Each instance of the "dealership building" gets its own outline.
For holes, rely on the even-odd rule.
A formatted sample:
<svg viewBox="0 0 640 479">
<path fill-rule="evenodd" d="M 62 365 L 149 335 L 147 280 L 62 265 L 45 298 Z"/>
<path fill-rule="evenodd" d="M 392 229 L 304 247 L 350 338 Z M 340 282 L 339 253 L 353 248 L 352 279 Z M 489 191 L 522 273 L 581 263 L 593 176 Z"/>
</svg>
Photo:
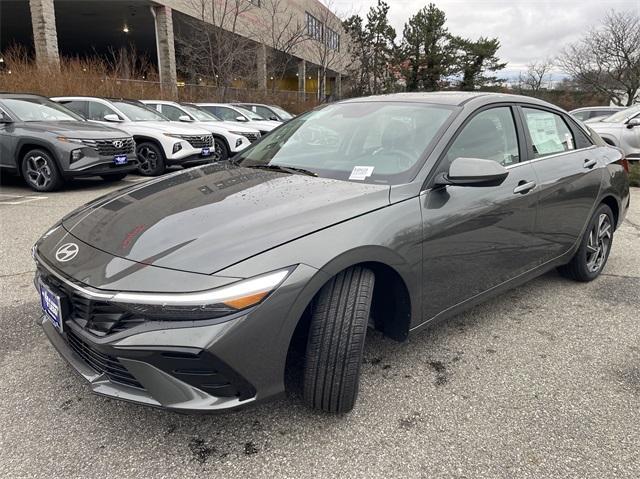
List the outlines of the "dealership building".
<svg viewBox="0 0 640 479">
<path fill-rule="evenodd" d="M 0 0 L 0 51 L 14 44 L 24 45 L 35 53 L 37 61 L 57 64 L 62 56 L 108 55 L 110 51 L 131 47 L 148 56 L 157 68 L 162 83 L 173 87 L 180 84 L 181 69 L 176 54 L 176 31 L 196 27 L 199 22 L 213 24 L 227 31 L 233 27 L 234 34 L 246 38 L 255 57 L 254 83 L 258 88 L 297 91 L 309 94 L 341 96 L 343 80 L 348 62 L 341 23 L 319 0 L 57 0 Z M 287 69 L 283 78 L 270 78 L 266 63 L 273 44 L 259 40 L 271 37 L 267 27 L 273 24 L 274 13 L 284 18 L 279 25 L 296 25 L 304 29 L 304 40 L 288 51 Z M 241 12 L 234 20 L 218 21 L 223 11 L 233 9 L 237 4 Z"/>
</svg>

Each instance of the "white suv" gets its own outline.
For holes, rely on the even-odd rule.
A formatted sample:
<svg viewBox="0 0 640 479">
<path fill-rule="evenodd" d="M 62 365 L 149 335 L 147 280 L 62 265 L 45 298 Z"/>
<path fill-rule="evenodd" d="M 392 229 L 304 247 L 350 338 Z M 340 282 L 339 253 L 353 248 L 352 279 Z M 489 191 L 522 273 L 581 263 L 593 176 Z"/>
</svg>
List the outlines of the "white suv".
<svg viewBox="0 0 640 479">
<path fill-rule="evenodd" d="M 141 100 L 144 104 L 155 109 L 171 120 L 190 123 L 208 130 L 213 134 L 214 142 L 214 148 L 212 154 L 212 161 L 223 161 L 248 147 L 254 141 L 260 138 L 260 134 L 258 130 L 244 126 L 238 123 L 224 122 L 212 114 L 194 105 L 161 100 Z"/>
<path fill-rule="evenodd" d="M 189 166 L 211 162 L 213 139 L 210 131 L 193 125 L 170 121 L 160 114 L 136 101 L 90 97 L 57 97 L 52 99 L 62 104 L 91 121 L 114 126 L 132 135 L 136 143 L 136 153 L 139 161 L 138 170 L 142 175 L 155 176 L 162 174 L 168 165 Z"/>
<path fill-rule="evenodd" d="M 196 103 L 197 106 L 202 108 L 225 121 L 242 123 L 246 126 L 259 130 L 263 136 L 282 124 L 281 122 L 265 119 L 261 116 L 244 108 L 229 104 L 217 103 Z"/>
</svg>

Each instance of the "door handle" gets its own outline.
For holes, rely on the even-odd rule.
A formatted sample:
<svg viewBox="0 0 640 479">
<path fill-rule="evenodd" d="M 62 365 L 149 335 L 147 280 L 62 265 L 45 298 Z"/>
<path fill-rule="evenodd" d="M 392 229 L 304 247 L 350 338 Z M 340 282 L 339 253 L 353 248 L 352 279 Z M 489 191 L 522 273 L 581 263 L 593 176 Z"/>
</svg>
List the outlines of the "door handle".
<svg viewBox="0 0 640 479">
<path fill-rule="evenodd" d="M 597 163 L 597 160 L 593 159 L 585 159 L 584 162 L 583 167 L 589 169 L 593 168 Z"/>
<path fill-rule="evenodd" d="M 532 190 L 532 189 L 536 187 L 536 183 L 534 181 L 530 181 L 528 182 L 523 180 L 519 182 L 517 186 L 513 189 L 514 194 L 525 194 Z"/>
</svg>

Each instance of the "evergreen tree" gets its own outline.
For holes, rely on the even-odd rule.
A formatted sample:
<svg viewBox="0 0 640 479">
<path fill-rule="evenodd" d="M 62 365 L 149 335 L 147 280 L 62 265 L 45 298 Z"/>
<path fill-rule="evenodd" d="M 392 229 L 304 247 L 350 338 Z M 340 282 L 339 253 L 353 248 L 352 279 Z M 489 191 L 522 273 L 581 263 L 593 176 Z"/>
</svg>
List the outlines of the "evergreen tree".
<svg viewBox="0 0 640 479">
<path fill-rule="evenodd" d="M 492 83 L 498 83 L 500 80 L 495 76 L 490 76 L 486 74 L 489 72 L 496 72 L 506 67 L 506 63 L 501 62 L 496 54 L 500 46 L 500 41 L 496 38 L 491 39 L 482 37 L 475 41 L 457 37 L 451 40 L 458 52 L 456 63 L 457 63 L 457 74 L 461 76 L 459 86 L 461 90 L 472 91 Z"/>
</svg>

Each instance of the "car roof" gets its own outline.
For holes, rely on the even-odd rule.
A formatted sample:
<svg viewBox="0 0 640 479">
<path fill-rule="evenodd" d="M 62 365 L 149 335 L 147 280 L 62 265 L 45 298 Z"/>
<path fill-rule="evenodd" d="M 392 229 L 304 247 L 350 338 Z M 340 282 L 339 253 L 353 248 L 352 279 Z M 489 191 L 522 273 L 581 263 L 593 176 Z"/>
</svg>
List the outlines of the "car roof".
<svg viewBox="0 0 640 479">
<path fill-rule="evenodd" d="M 529 96 L 511 94 L 490 92 L 438 91 L 440 92 L 421 92 L 399 93 L 356 98 L 343 101 L 343 103 L 368 101 L 391 102 L 395 101 L 402 102 L 424 103 L 457 106 L 462 106 L 468 103 L 479 104 L 484 104 L 504 102 L 514 102 L 527 103 L 556 108 L 555 106 L 545 101 Z"/>
<path fill-rule="evenodd" d="M 0 92 L 0 99 L 7 98 L 5 99 L 18 98 L 30 98 L 49 99 L 49 98 L 43 95 L 28 93 L 22 93 L 4 92 Z"/>
<path fill-rule="evenodd" d="M 608 110 L 618 110 L 620 111 L 626 108 L 622 107 L 616 106 L 591 106 L 589 107 L 583 107 L 572 110 L 569 112 L 572 113 L 582 111 L 589 111 Z"/>
</svg>

